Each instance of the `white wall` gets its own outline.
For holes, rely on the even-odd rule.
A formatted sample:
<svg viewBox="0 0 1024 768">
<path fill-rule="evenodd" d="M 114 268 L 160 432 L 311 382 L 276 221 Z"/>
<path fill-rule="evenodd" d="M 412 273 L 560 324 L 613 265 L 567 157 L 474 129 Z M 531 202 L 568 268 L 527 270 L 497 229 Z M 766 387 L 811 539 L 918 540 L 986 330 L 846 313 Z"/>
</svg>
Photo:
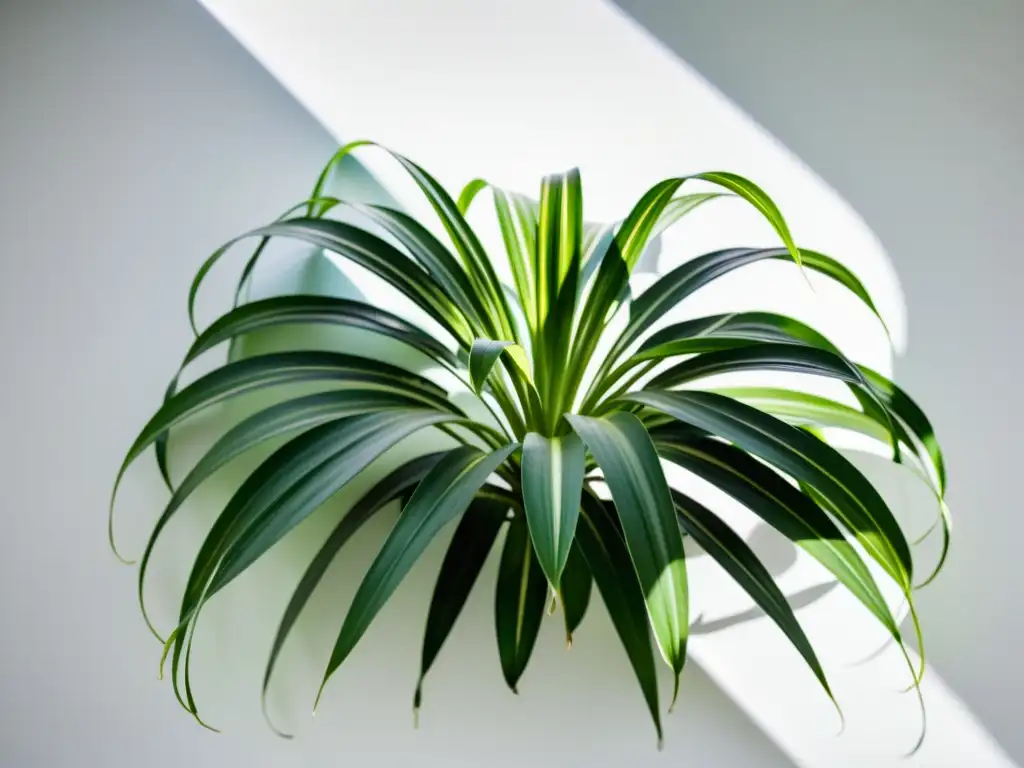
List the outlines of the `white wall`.
<svg viewBox="0 0 1024 768">
<path fill-rule="evenodd" d="M 789 0 L 666 3 L 662 0 L 615 0 L 661 40 L 700 71 L 812 167 L 859 212 L 882 241 L 900 277 L 907 303 L 908 353 L 895 364 L 898 380 L 917 396 L 936 422 L 950 468 L 950 502 L 957 522 L 953 548 L 946 572 L 918 597 L 931 658 L 939 672 L 1017 761 L 1024 761 L 1024 739 L 1019 705 L 1024 679 L 1019 653 L 1024 622 L 1020 588 L 1019 543 L 1024 533 L 1017 482 L 1024 453 L 1020 438 L 1024 422 L 1020 406 L 1021 340 L 1020 178 L 1024 170 L 1024 66 L 1020 52 L 1024 5 L 1016 0 L 973 2 L 922 0 L 811 3 Z"/>
<path fill-rule="evenodd" d="M 105 545 L 104 518 L 110 481 L 127 443 L 155 403 L 189 337 L 183 306 L 190 276 L 213 244 L 273 215 L 304 193 L 333 143 L 199 7 L 183 0 L 6 1 L 0 4 L 0 346 L 3 351 L 0 459 L 5 530 L 0 538 L 0 588 L 4 631 L 0 640 L 0 763 L 12 766 L 101 765 L 287 765 L 351 760 L 360 765 L 518 765 L 523 764 L 596 765 L 658 760 L 651 730 L 611 627 L 598 609 L 568 657 L 551 621 L 518 699 L 503 691 L 493 646 L 489 590 L 481 589 L 433 674 L 420 729 L 414 732 L 408 707 L 430 581 L 429 567 L 418 570 L 334 685 L 315 725 L 296 711 L 291 719 L 304 733 L 293 743 L 270 736 L 258 716 L 258 659 L 269 641 L 267 621 L 249 624 L 263 606 L 227 610 L 211 622 L 211 641 L 200 654 L 200 692 L 219 704 L 224 736 L 202 731 L 177 707 L 169 688 L 154 679 L 159 647 L 146 631 L 134 603 L 134 572 L 117 565 Z M 688 759 L 692 765 L 787 765 L 781 755 L 698 670 L 688 672 L 682 704 L 669 719 L 665 763 Z M 150 520 L 163 497 L 150 468 L 133 479 L 121 511 L 123 521 Z M 337 582 L 341 600 L 351 593 L 351 577 L 370 556 L 377 527 Z M 210 295 L 226 297 L 227 279 L 210 286 Z"/>
</svg>

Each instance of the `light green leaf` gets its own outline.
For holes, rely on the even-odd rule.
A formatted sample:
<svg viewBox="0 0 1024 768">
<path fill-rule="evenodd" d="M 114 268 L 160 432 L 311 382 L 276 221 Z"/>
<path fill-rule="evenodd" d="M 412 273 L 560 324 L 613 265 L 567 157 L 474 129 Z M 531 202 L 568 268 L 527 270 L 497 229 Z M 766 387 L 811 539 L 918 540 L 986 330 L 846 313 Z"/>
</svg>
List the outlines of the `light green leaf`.
<svg viewBox="0 0 1024 768">
<path fill-rule="evenodd" d="M 531 431 L 524 439 L 522 454 L 522 478 L 524 506 L 530 533 L 539 562 L 553 589 L 557 592 L 560 588 L 562 572 L 569 556 L 578 517 L 585 466 L 586 450 L 580 438 L 574 432 L 561 437 L 547 438 Z"/>
<path fill-rule="evenodd" d="M 513 693 L 518 693 L 517 686 L 532 653 L 543 617 L 547 595 L 546 582 L 530 541 L 526 523 L 522 516 L 517 516 L 510 524 L 503 549 L 495 593 L 495 625 L 500 660 L 505 681 Z"/>
<path fill-rule="evenodd" d="M 675 674 L 674 702 L 678 691 L 678 680 L 685 662 L 688 631 L 688 593 L 684 551 L 670 491 L 650 436 L 637 417 L 627 413 L 616 413 L 607 418 L 598 419 L 575 415 L 566 416 L 602 469 L 620 519 L 626 543 L 644 593 L 648 613 L 660 651 Z"/>
<path fill-rule="evenodd" d="M 519 445 L 514 443 L 487 454 L 468 446 L 453 449 L 419 485 L 357 590 L 333 649 L 320 689 L 320 694 L 332 673 L 344 662 L 381 608 L 436 534 L 449 522 L 462 514 L 469 505 L 478 490 Z"/>
<path fill-rule="evenodd" d="M 475 339 L 471 347 L 469 357 L 469 368 L 471 384 L 478 395 L 482 392 L 489 376 L 495 364 L 502 353 L 507 353 L 529 383 L 529 369 L 524 350 L 516 342 L 484 339 Z"/>
</svg>

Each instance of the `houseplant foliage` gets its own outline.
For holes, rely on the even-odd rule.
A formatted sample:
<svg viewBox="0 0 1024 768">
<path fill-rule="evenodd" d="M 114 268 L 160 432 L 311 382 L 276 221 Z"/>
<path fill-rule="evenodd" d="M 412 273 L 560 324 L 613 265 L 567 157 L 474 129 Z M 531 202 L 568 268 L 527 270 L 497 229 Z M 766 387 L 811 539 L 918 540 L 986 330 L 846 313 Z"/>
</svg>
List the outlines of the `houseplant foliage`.
<svg viewBox="0 0 1024 768">
<path fill-rule="evenodd" d="M 434 536 L 451 522 L 456 527 L 430 603 L 414 705 L 419 708 L 426 676 L 501 531 L 505 529 L 495 592 L 495 621 L 501 669 L 513 691 L 526 666 L 551 596 L 560 604 L 569 640 L 583 618 L 594 584 L 606 606 L 661 739 L 655 650 L 678 680 L 686 658 L 689 599 L 683 537 L 688 535 L 732 577 L 788 638 L 831 698 L 827 677 L 792 610 L 763 564 L 721 517 L 667 482 L 663 463 L 675 464 L 720 488 L 821 563 L 885 628 L 906 656 L 915 689 L 923 671 L 910 663 L 898 622 L 883 598 L 868 561 L 900 587 L 920 642 L 912 590 L 939 572 L 949 541 L 943 460 L 928 418 L 902 390 L 879 374 L 849 360 L 821 334 L 795 319 L 764 312 L 744 312 L 658 325 L 660 317 L 712 280 L 756 262 L 782 258 L 839 283 L 879 314 L 860 280 L 825 254 L 798 248 L 778 208 L 758 186 L 734 174 L 717 172 L 667 179 L 650 188 L 622 221 L 604 228 L 584 223 L 581 178 L 576 170 L 544 178 L 538 201 L 473 180 L 455 200 L 420 166 L 392 152 L 426 197 L 447 235 L 446 242 L 404 212 L 327 196 L 326 184 L 345 155 L 371 142 L 354 142 L 339 150 L 319 178 L 310 198 L 272 222 L 222 246 L 201 266 L 189 294 L 189 315 L 208 270 L 235 244 L 246 239 L 256 246 L 240 277 L 235 307 L 199 333 L 184 358 L 181 372 L 202 354 L 253 331 L 279 325 L 321 323 L 362 329 L 415 350 L 447 374 L 445 382 L 364 356 L 298 349 L 233 360 L 182 387 L 175 376 L 160 407 L 131 446 L 116 481 L 152 445 L 172 493 L 139 562 L 139 601 L 146 616 L 143 588 L 150 557 L 167 523 L 201 482 L 234 458 L 272 438 L 289 438 L 242 483 L 214 523 L 196 557 L 182 599 L 177 627 L 163 640 L 175 692 L 184 708 L 200 718 L 188 676 L 192 637 L 205 603 L 394 444 L 424 429 L 443 431 L 447 447 L 400 465 L 354 503 L 308 566 L 283 614 L 265 669 L 264 695 L 285 640 L 324 573 L 362 524 L 395 501 L 402 511 L 343 616 L 323 682 L 345 661 L 374 618 Z M 344 257 L 392 285 L 441 330 L 420 328 L 384 308 L 353 300 L 296 294 L 240 304 L 247 278 L 273 238 L 298 240 Z M 686 261 L 634 297 L 629 277 L 647 243 L 696 207 L 722 195 L 741 197 L 764 216 L 782 240 L 779 248 L 727 248 Z M 827 442 L 825 429 L 853 430 L 878 440 L 929 483 L 936 496 L 943 555 L 931 575 L 916 578 L 910 544 L 873 484 Z M 320 384 L 318 391 L 283 400 L 231 426 L 177 484 L 167 472 L 168 431 L 206 408 L 250 392 L 291 383 Z M 838 380 L 850 389 L 859 407 L 783 388 L 711 388 L 702 383 L 716 374 L 758 370 L 793 372 Z M 465 213 L 485 189 L 493 203 L 514 285 L 504 286 Z M 483 417 L 468 416 L 450 397 L 454 381 L 478 396 Z M 342 209 L 358 214 L 365 227 L 331 218 Z M 715 192 L 688 192 L 690 180 L 714 184 Z M 626 321 L 612 334 L 609 321 L 618 313 Z"/>
</svg>

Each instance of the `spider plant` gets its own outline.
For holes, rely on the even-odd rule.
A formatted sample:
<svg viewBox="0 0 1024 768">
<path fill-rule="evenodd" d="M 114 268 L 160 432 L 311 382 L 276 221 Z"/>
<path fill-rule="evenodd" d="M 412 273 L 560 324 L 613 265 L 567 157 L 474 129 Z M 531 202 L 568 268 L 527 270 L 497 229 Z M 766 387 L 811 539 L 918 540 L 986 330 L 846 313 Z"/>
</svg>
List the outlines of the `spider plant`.
<svg viewBox="0 0 1024 768">
<path fill-rule="evenodd" d="M 788 638 L 831 699 L 826 673 L 782 592 L 747 543 L 713 511 L 668 483 L 663 464 L 672 463 L 718 487 L 818 561 L 881 623 L 904 653 L 916 689 L 924 667 L 911 664 L 898 622 L 879 589 L 873 570 L 900 587 L 920 641 L 912 591 L 917 585 L 910 545 L 892 512 L 870 481 L 827 441 L 828 430 L 852 430 L 880 441 L 929 482 L 937 500 L 943 544 L 940 568 L 950 539 L 942 455 L 927 417 L 906 393 L 886 378 L 851 361 L 820 333 L 793 318 L 757 311 L 702 317 L 665 326 L 657 320 L 712 280 L 756 262 L 779 258 L 840 283 L 878 316 L 870 295 L 852 272 L 827 255 L 797 247 L 777 206 L 757 185 L 732 173 L 712 172 L 667 179 L 651 187 L 620 222 L 607 228 L 584 223 L 582 185 L 576 170 L 543 178 L 538 201 L 473 180 L 455 199 L 419 165 L 393 152 L 435 211 L 448 242 L 402 211 L 330 197 L 324 192 L 334 168 L 365 140 L 341 147 L 318 178 L 311 196 L 278 219 L 223 245 L 202 265 L 191 287 L 188 312 L 194 326 L 195 297 L 208 271 L 239 240 L 255 241 L 231 310 L 198 333 L 178 372 L 214 347 L 271 325 L 323 323 L 358 328 L 414 349 L 444 374 L 436 377 L 357 355 L 298 349 L 234 360 L 181 387 L 176 375 L 161 406 L 133 442 L 115 481 L 151 445 L 172 494 L 142 554 L 137 583 L 143 614 L 170 658 L 174 691 L 184 708 L 200 719 L 188 676 L 192 635 L 206 603 L 382 454 L 417 431 L 435 430 L 437 449 L 397 467 L 357 501 L 313 557 L 283 613 L 262 679 L 264 698 L 283 644 L 326 569 L 361 525 L 395 501 L 402 510 L 343 617 L 319 690 L 345 660 L 430 541 L 448 524 L 457 523 L 430 602 L 414 704 L 419 708 L 424 682 L 493 546 L 504 532 L 495 595 L 497 650 L 505 680 L 514 691 L 533 649 L 550 596 L 560 605 L 569 640 L 584 616 L 594 583 L 607 608 L 661 740 L 655 649 L 673 673 L 676 693 L 686 657 L 689 593 L 683 539 L 688 535 L 736 581 Z M 231 460 L 266 440 L 290 436 L 240 485 L 201 544 L 184 591 L 177 626 L 164 639 L 146 616 L 144 584 L 151 555 L 164 527 L 201 483 Z M 437 327 L 416 326 L 389 309 L 339 298 L 295 294 L 241 304 L 242 288 L 273 238 L 296 239 L 349 260 L 395 287 Z M 634 297 L 628 281 L 647 243 L 696 207 L 723 195 L 742 198 L 764 216 L 781 239 L 781 248 L 727 248 L 688 260 Z M 176 485 L 167 471 L 168 431 L 209 406 L 259 390 L 297 382 L 321 385 L 315 393 L 282 400 L 228 429 Z M 790 389 L 702 387 L 712 375 L 741 371 L 784 371 L 836 379 L 849 388 L 859 407 Z M 514 285 L 504 285 L 465 215 L 485 189 L 491 197 Z M 449 397 L 457 389 L 470 390 L 482 405 L 472 417 Z M 714 184 L 715 192 L 680 193 L 690 180 Z M 364 227 L 329 217 L 343 209 L 359 215 Z M 626 318 L 616 334 L 608 331 L 617 312 Z"/>
</svg>

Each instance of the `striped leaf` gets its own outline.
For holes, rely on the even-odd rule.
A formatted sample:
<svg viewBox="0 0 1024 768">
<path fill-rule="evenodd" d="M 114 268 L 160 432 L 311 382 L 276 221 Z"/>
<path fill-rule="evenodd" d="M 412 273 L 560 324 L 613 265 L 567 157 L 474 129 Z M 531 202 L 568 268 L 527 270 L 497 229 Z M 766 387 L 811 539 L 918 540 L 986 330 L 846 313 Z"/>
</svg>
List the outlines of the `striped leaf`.
<svg viewBox="0 0 1024 768">
<path fill-rule="evenodd" d="M 424 479 L 405 507 L 398 521 L 356 592 L 331 654 L 318 695 L 318 699 L 331 675 L 344 662 L 377 614 L 430 542 L 443 527 L 464 512 L 481 486 L 519 445 L 513 443 L 487 454 L 466 445 L 450 451 Z"/>
<path fill-rule="evenodd" d="M 578 517 L 585 467 L 586 449 L 578 436 L 573 432 L 561 437 L 548 438 L 532 432 L 524 438 L 522 454 L 522 479 L 525 514 L 534 548 L 542 569 L 555 592 L 560 590 L 562 573 L 570 553 Z"/>
<path fill-rule="evenodd" d="M 604 472 L 604 480 L 611 492 L 631 558 L 644 593 L 648 613 L 659 648 L 675 675 L 674 701 L 678 692 L 678 681 L 685 662 L 688 631 L 688 593 L 684 551 L 670 491 L 650 436 L 636 417 L 626 413 L 616 413 L 606 419 L 596 419 L 580 416 L 566 416 Z"/>
<path fill-rule="evenodd" d="M 495 626 L 500 660 L 505 682 L 514 693 L 518 693 L 518 682 L 528 663 L 534 647 L 543 617 L 547 595 L 546 582 L 530 541 L 529 532 L 523 516 L 517 516 L 510 524 L 501 557 L 495 595 Z"/>
<path fill-rule="evenodd" d="M 421 669 L 414 696 L 414 711 L 421 707 L 423 681 L 448 637 L 482 569 L 508 513 L 508 505 L 499 501 L 478 499 L 472 503 L 460 522 L 450 543 L 436 582 L 427 617 L 421 657 Z"/>
<path fill-rule="evenodd" d="M 779 627 L 803 657 L 832 701 L 835 700 L 823 669 L 809 641 L 787 601 L 768 571 L 741 537 L 712 512 L 695 500 L 678 491 L 674 491 L 673 495 L 681 526 L 706 553 L 711 556 Z"/>
<path fill-rule="evenodd" d="M 662 741 L 662 729 L 658 700 L 658 686 L 644 595 L 613 511 L 605 504 L 590 493 L 584 493 L 577 537 L 581 550 L 635 674 L 657 733 L 659 747 Z"/>
<path fill-rule="evenodd" d="M 291 631 L 313 593 L 342 548 L 361 527 L 389 503 L 404 496 L 422 480 L 437 463 L 443 453 L 433 453 L 409 461 L 387 475 L 357 501 L 333 530 L 313 559 L 300 580 L 285 610 L 275 635 L 263 678 L 261 697 L 264 714 L 270 723 L 266 708 L 266 696 L 278 657 Z M 278 730 L 271 725 L 279 735 L 291 737 Z"/>
</svg>

